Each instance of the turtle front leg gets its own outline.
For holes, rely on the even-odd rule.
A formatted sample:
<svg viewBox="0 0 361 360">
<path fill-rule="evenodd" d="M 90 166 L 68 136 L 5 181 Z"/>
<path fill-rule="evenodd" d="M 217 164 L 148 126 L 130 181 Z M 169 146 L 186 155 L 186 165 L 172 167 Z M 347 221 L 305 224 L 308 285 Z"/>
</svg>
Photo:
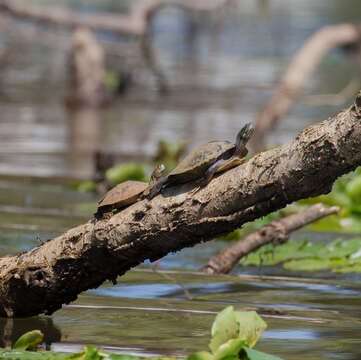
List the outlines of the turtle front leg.
<svg viewBox="0 0 361 360">
<path fill-rule="evenodd" d="M 239 165 L 245 162 L 245 158 L 232 157 L 231 159 L 221 159 L 217 161 L 211 166 L 206 171 L 204 176 L 198 181 L 197 185 L 198 185 L 196 189 L 195 189 L 191 192 L 192 196 L 194 194 L 207 185 L 212 179 L 217 172 L 222 172 Z"/>
<path fill-rule="evenodd" d="M 168 177 L 165 177 L 161 179 L 154 185 L 149 185 L 148 189 L 145 190 L 147 190 L 144 195 L 146 197 L 150 200 L 154 198 L 162 189 L 168 182 Z"/>
<path fill-rule="evenodd" d="M 191 192 L 192 195 L 196 193 L 207 185 L 212 179 L 215 174 L 215 173 L 219 171 L 219 168 L 223 167 L 227 162 L 227 160 L 225 160 L 221 159 L 216 162 L 207 169 L 203 177 L 198 180 L 197 183 L 197 187 L 193 190 Z"/>
</svg>

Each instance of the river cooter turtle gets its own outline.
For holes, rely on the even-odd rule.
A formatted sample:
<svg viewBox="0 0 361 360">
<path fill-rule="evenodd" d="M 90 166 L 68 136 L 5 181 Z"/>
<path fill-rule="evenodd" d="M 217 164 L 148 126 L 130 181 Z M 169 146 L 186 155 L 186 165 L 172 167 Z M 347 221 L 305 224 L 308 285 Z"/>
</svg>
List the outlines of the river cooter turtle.
<svg viewBox="0 0 361 360">
<path fill-rule="evenodd" d="M 111 212 L 115 209 L 122 209 L 134 203 L 143 198 L 143 192 L 147 196 L 149 192 L 149 188 L 154 186 L 160 178 L 165 168 L 163 164 L 155 168 L 150 178 L 149 184 L 145 182 L 129 180 L 117 185 L 105 194 L 102 199 L 98 202 L 98 206 L 97 211 L 95 215 L 97 218 L 102 217 L 106 213 Z"/>
<path fill-rule="evenodd" d="M 186 183 L 199 179 L 199 186 L 202 187 L 208 184 L 213 177 L 215 173 L 224 171 L 231 168 L 239 165 L 243 163 L 248 152 L 246 145 L 253 133 L 254 129 L 251 123 L 247 123 L 238 133 L 234 144 L 228 141 L 212 141 L 197 148 L 183 159 L 174 170 L 171 171 L 169 175 L 159 180 L 155 185 L 150 187 L 148 199 L 152 199 L 164 188 L 171 185 Z"/>
</svg>

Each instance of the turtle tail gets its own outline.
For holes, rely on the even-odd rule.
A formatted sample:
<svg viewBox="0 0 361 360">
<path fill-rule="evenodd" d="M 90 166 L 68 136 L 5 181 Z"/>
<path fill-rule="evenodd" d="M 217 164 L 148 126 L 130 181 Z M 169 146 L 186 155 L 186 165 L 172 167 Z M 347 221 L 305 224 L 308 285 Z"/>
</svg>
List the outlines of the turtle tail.
<svg viewBox="0 0 361 360">
<path fill-rule="evenodd" d="M 168 177 L 165 177 L 161 179 L 150 189 L 149 193 L 150 194 L 146 197 L 150 200 L 155 197 L 168 182 Z"/>
</svg>

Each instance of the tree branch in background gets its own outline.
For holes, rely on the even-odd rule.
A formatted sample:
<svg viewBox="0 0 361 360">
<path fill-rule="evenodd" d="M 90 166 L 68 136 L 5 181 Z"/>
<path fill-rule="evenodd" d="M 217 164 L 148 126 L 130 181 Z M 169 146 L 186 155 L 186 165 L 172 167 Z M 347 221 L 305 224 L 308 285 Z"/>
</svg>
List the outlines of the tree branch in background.
<svg viewBox="0 0 361 360">
<path fill-rule="evenodd" d="M 341 112 L 334 117 L 304 129 L 294 140 L 279 147 L 256 155 L 247 162 L 216 177 L 205 187 L 193 194 L 195 184 L 190 183 L 167 188 L 152 200 L 142 200 L 107 218 L 98 220 L 93 219 L 24 253 L 0 258 L 0 315 L 6 317 L 21 317 L 54 312 L 64 304 L 75 300 L 80 292 L 99 286 L 106 280 L 115 281 L 118 276 L 147 259 L 153 261 L 167 254 L 201 242 L 207 241 L 241 227 L 245 223 L 279 209 L 296 200 L 329 192 L 335 179 L 361 165 L 361 91 L 353 106 Z"/>
<path fill-rule="evenodd" d="M 263 246 L 270 243 L 277 244 L 283 243 L 287 241 L 291 232 L 297 230 L 306 225 L 329 215 L 337 213 L 340 209 L 336 206 L 329 208 L 320 203 L 311 206 L 305 210 L 295 214 L 290 215 L 279 220 L 273 221 L 233 244 L 213 258 L 208 261 L 201 271 L 210 274 L 226 274 L 232 271 L 235 265 L 237 265 L 240 259 L 245 256 Z"/>
<path fill-rule="evenodd" d="M 44 6 L 26 5 L 14 4 L 7 0 L 0 0 L 0 11 L 7 13 L 13 17 L 26 18 L 53 25 L 68 27 L 87 27 L 96 30 L 104 30 L 129 35 L 140 36 L 144 34 L 148 26 L 151 15 L 165 6 L 170 5 L 178 6 L 191 11 L 214 11 L 233 2 L 235 0 L 199 0 L 195 1 L 187 0 L 144 0 L 138 1 L 133 5 L 129 14 L 125 15 L 99 14 L 81 14 L 67 10 L 63 7 L 53 6 Z"/>
<path fill-rule="evenodd" d="M 310 95 L 306 95 L 301 98 L 302 103 L 304 104 L 316 106 L 339 106 L 343 104 L 355 94 L 360 87 L 361 79 L 360 73 L 358 73 L 339 93 L 335 94 L 326 94 Z"/>
<path fill-rule="evenodd" d="M 95 107 L 101 106 L 110 100 L 110 95 L 105 85 L 105 65 L 103 48 L 98 44 L 91 31 L 86 28 L 77 28 L 73 34 L 71 44 L 69 58 L 70 88 L 67 97 L 67 105 L 79 105 Z"/>
<path fill-rule="evenodd" d="M 152 49 L 149 25 L 154 15 L 163 7 L 171 5 L 180 7 L 190 11 L 206 12 L 218 10 L 228 5 L 233 4 L 235 0 L 199 0 L 195 1 L 187 0 L 142 0 L 135 3 L 131 9 L 130 13 L 126 15 L 98 14 L 81 14 L 73 12 L 61 7 L 53 6 L 33 6 L 14 4 L 7 0 L 0 0 L 0 11 L 11 16 L 23 19 L 31 19 L 51 25 L 76 28 L 77 27 L 87 28 L 95 30 L 109 31 L 140 38 L 140 48 L 145 60 L 155 76 L 158 84 L 159 92 L 166 93 L 169 89 L 165 76 L 157 63 Z"/>
<path fill-rule="evenodd" d="M 255 125 L 255 136 L 251 140 L 253 149 L 257 152 L 266 148 L 265 139 L 270 130 L 274 127 L 279 118 L 286 115 L 290 110 L 294 102 L 301 92 L 304 86 L 323 58 L 330 50 L 338 46 L 360 42 L 361 25 L 343 24 L 341 25 L 327 26 L 318 31 L 310 38 L 306 42 L 292 61 L 276 90 L 274 95 L 267 103 L 257 117 Z"/>
</svg>

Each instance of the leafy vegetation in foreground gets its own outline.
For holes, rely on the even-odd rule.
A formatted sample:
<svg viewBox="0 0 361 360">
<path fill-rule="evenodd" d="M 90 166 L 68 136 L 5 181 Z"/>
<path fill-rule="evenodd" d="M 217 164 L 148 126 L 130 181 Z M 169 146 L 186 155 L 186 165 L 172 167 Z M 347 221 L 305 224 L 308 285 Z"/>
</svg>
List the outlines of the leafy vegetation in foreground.
<svg viewBox="0 0 361 360">
<path fill-rule="evenodd" d="M 234 311 L 233 307 L 229 306 L 218 314 L 212 326 L 211 335 L 211 340 L 209 346 L 211 352 L 203 351 L 192 354 L 185 360 L 283 360 L 278 357 L 274 356 L 252 349 L 265 329 L 267 325 L 259 315 L 255 311 L 245 312 L 240 312 Z M 43 341 L 43 335 L 38 329 L 25 334 L 13 345 L 12 349 L 0 349 L 0 359 L 10 359 L 25 360 L 29 359 L 40 360 L 137 360 L 141 358 L 135 356 L 106 353 L 92 345 L 85 346 L 82 352 L 73 354 L 69 353 L 57 353 L 46 351 L 36 351 L 38 346 Z M 177 358 L 158 358 L 161 360 L 171 359 L 175 360 Z"/>
<path fill-rule="evenodd" d="M 361 167 L 359 167 L 354 171 L 341 177 L 334 183 L 332 191 L 329 194 L 303 200 L 296 203 L 293 210 L 320 202 L 326 205 L 333 206 L 335 205 L 340 207 L 339 213 L 335 215 L 329 216 L 316 222 L 312 226 L 313 230 L 342 231 L 356 233 L 361 233 Z"/>
<path fill-rule="evenodd" d="M 317 242 L 311 242 L 307 240 L 290 241 L 284 244 L 275 247 L 271 244 L 267 245 L 252 253 L 239 262 L 243 265 L 270 265 L 283 264 L 283 267 L 289 270 L 304 271 L 331 270 L 335 272 L 361 272 L 361 238 L 358 237 L 350 240 L 338 239 L 328 244 Z"/>
</svg>

